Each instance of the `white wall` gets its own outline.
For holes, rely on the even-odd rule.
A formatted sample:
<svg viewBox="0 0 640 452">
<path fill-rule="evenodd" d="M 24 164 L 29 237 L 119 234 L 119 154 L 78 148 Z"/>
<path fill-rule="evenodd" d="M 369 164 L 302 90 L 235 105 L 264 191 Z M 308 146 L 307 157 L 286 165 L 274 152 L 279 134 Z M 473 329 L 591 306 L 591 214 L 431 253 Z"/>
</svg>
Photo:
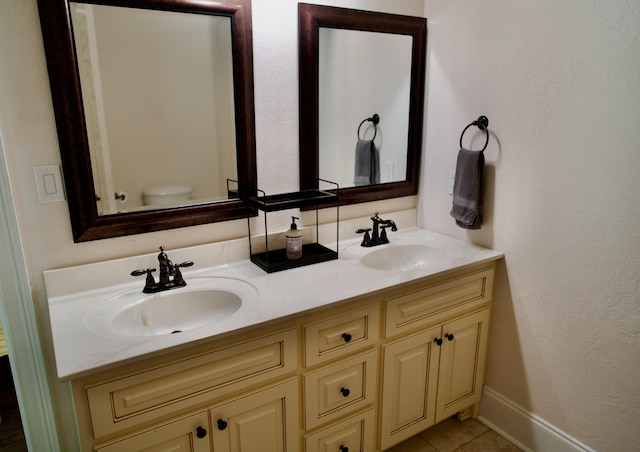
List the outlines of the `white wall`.
<svg viewBox="0 0 640 452">
<path fill-rule="evenodd" d="M 77 244 L 73 243 L 66 202 L 38 204 L 32 167 L 60 163 L 60 158 L 37 8 L 36 0 L 1 0 L 0 5 L 0 127 L 8 163 L 16 208 L 34 302 L 39 316 L 39 326 L 52 389 L 62 450 L 71 451 L 78 448 L 69 385 L 57 383 L 49 330 L 42 270 L 152 252 L 161 244 L 170 249 L 246 236 L 246 220 L 242 220 Z M 270 194 L 298 190 L 297 0 L 253 0 L 254 71 L 256 112 L 257 166 L 259 185 Z M 383 1 L 379 0 L 336 0 L 321 3 L 364 9 L 421 16 L 424 6 L 422 0 Z M 347 218 L 350 214 L 392 211 L 415 206 L 413 197 L 341 209 L 341 218 Z M 288 229 L 289 218 L 283 218 L 281 230 Z"/>
<path fill-rule="evenodd" d="M 498 276 L 486 385 L 598 451 L 636 450 L 640 441 L 640 165 L 640 3 L 624 1 L 590 1 L 426 0 L 429 34 L 426 156 L 419 217 L 427 228 L 504 251 L 507 256 Z M 454 168 L 461 130 L 481 114 L 488 116 L 493 136 L 485 154 L 488 162 L 488 218 L 482 230 L 472 233 L 456 227 L 448 214 L 452 199 L 447 193 L 447 171 Z M 473 145 L 481 145 L 482 137 L 478 134 Z"/>
</svg>

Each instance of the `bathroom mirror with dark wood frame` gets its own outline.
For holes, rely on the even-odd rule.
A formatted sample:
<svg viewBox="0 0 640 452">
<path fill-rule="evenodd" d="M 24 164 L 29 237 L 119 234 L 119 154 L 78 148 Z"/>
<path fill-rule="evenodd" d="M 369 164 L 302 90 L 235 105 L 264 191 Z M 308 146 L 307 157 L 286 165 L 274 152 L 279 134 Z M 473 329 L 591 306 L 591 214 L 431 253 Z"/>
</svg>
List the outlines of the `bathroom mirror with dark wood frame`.
<svg viewBox="0 0 640 452">
<path fill-rule="evenodd" d="M 70 0 L 38 0 L 38 5 L 49 75 L 66 191 L 74 241 L 80 242 L 236 219 L 255 214 L 255 210 L 248 207 L 243 200 L 255 194 L 257 183 L 256 169 L 251 0 L 81 0 L 84 4 L 105 5 L 146 10 L 226 17 L 230 19 L 233 87 L 233 100 L 237 173 L 237 189 L 229 199 L 163 208 L 159 207 L 104 215 L 99 213 L 96 203 L 96 184 L 94 180 L 75 44 Z M 157 151 L 151 158 L 162 159 Z M 179 154 L 184 150 L 176 149 Z"/>
<path fill-rule="evenodd" d="M 321 67 L 319 54 L 321 42 L 320 35 L 323 29 L 349 30 L 391 35 L 402 35 L 410 38 L 410 76 L 408 100 L 407 125 L 406 174 L 386 182 L 357 186 L 348 186 L 340 189 L 340 204 L 344 205 L 412 195 L 417 194 L 419 179 L 422 143 L 426 61 L 426 18 L 307 4 L 299 4 L 299 100 L 300 186 L 302 190 L 318 188 L 318 178 L 332 179 L 330 175 L 320 173 L 320 136 L 322 116 L 320 112 L 320 73 L 327 68 Z M 344 154 L 344 165 L 354 165 L 353 143 L 345 143 L 343 148 L 352 150 Z M 373 95 L 387 87 L 375 85 L 365 89 Z M 357 99 L 343 99 L 343 102 L 357 102 Z M 344 87 L 342 92 L 349 93 L 350 87 Z M 380 66 L 385 65 L 385 61 L 375 61 Z M 357 122 L 353 131 L 355 143 Z M 360 82 L 366 85 L 367 79 Z"/>
</svg>

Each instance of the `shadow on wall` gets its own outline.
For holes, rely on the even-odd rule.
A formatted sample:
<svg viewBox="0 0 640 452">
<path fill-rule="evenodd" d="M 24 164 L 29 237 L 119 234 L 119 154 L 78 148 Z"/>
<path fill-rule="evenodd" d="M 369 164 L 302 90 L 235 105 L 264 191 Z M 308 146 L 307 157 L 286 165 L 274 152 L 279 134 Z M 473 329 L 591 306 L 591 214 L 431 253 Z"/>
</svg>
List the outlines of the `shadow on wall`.
<svg viewBox="0 0 640 452">
<path fill-rule="evenodd" d="M 495 422 L 497 427 L 512 435 L 519 444 L 534 450 L 549 450 L 548 447 L 559 445 L 554 433 L 547 432 L 547 420 L 540 420 L 531 414 L 536 411 L 529 389 L 527 366 L 524 356 L 528 357 L 528 362 L 537 363 L 535 373 L 540 381 L 546 381 L 546 400 L 562 400 L 562 395 L 554 384 L 549 360 L 540 355 L 541 351 L 548 348 L 547 342 L 553 342 L 556 337 L 545 337 L 544 331 L 535 331 L 526 316 L 527 311 L 537 309 L 539 306 L 515 306 L 531 298 L 526 294 L 512 291 L 506 257 L 497 263 L 495 279 L 493 304 L 486 372 L 485 385 L 488 389 L 500 388 L 500 392 L 494 391 L 490 394 L 492 401 L 487 415 L 490 422 Z M 563 412 L 559 412 L 552 425 L 568 425 Z M 524 351 L 521 344 L 534 344 Z M 481 403 L 480 415 L 484 416 Z M 547 363 L 541 369 L 539 363 Z M 503 357 L 510 357 L 506 361 Z"/>
<path fill-rule="evenodd" d="M 531 400 L 528 390 L 523 392 L 521 388 L 527 388 L 525 365 L 520 339 L 520 334 L 513 304 L 513 300 L 507 267 L 507 256 L 497 262 L 494 284 L 494 297 L 491 315 L 491 323 L 487 361 L 486 367 L 485 386 L 491 388 L 495 387 L 510 388 L 518 393 L 501 394 L 523 406 L 531 406 Z M 528 440 L 532 439 L 534 435 L 533 430 L 524 432 L 517 432 L 525 436 L 516 438 L 524 444 L 531 444 Z M 501 357 L 510 356 L 509 362 L 505 362 Z M 483 416 L 481 404 L 479 415 Z M 497 324 L 501 328 L 494 328 Z"/>
</svg>

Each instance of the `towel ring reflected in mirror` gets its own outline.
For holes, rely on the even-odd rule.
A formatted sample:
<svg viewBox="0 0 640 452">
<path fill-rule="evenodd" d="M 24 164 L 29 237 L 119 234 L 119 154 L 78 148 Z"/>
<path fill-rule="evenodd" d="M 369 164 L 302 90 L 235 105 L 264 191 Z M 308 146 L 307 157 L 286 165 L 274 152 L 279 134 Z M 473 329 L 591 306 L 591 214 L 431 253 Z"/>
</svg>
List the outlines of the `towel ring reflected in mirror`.
<svg viewBox="0 0 640 452">
<path fill-rule="evenodd" d="M 463 145 L 463 137 L 465 132 L 472 126 L 477 126 L 481 130 L 485 132 L 486 136 L 486 140 L 483 148 L 478 152 L 483 152 L 486 150 L 489 140 L 489 134 L 488 127 L 489 121 L 487 117 L 483 115 L 479 117 L 476 121 L 474 121 L 465 127 L 462 132 L 460 138 L 460 149 L 464 148 Z"/>
<path fill-rule="evenodd" d="M 361 127 L 365 122 L 369 121 L 373 123 L 374 127 L 374 135 L 370 141 L 374 141 L 376 137 L 377 133 L 377 124 L 379 124 L 380 120 L 380 118 L 378 114 L 374 114 L 373 116 L 365 119 L 361 122 L 358 128 L 357 133 L 358 140 L 361 140 L 360 135 L 360 131 Z M 366 131 L 365 129 L 365 133 L 366 135 Z"/>
</svg>

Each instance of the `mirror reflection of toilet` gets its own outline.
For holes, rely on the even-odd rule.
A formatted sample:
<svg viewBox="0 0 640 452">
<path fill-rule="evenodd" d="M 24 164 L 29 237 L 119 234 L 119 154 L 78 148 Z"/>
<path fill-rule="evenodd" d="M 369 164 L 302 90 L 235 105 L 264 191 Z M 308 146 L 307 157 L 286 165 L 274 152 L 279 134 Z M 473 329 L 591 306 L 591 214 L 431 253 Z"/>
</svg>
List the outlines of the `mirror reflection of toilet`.
<svg viewBox="0 0 640 452">
<path fill-rule="evenodd" d="M 187 185 L 162 185 L 145 188 L 143 191 L 143 195 L 144 205 L 148 206 L 172 204 L 180 204 L 188 201 L 192 199 L 193 193 L 192 187 Z"/>
</svg>

